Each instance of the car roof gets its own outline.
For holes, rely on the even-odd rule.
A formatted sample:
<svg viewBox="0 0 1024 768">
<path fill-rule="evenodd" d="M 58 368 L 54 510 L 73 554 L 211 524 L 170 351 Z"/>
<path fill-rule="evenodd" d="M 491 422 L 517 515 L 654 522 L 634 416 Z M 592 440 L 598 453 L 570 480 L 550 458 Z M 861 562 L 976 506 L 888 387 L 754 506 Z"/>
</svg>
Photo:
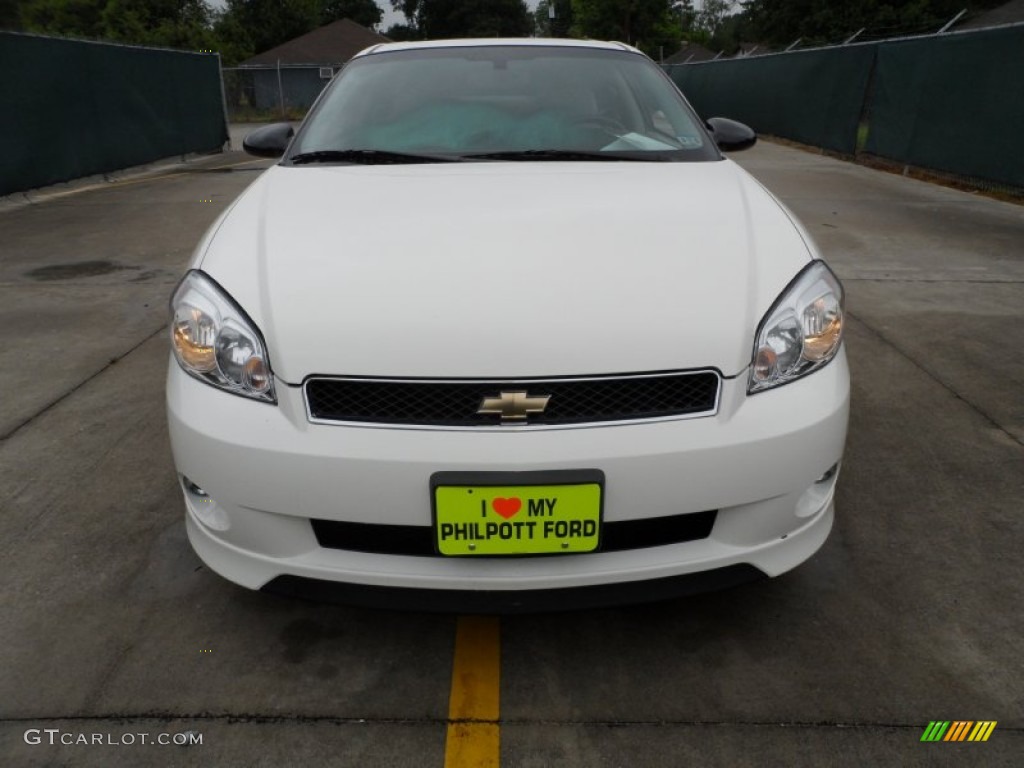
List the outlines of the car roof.
<svg viewBox="0 0 1024 768">
<path fill-rule="evenodd" d="M 638 49 L 621 42 L 571 39 L 545 38 L 468 38 L 466 39 L 452 39 L 383 43 L 372 46 L 358 53 L 354 58 L 370 54 L 408 50 L 435 48 L 466 47 L 525 46 L 544 47 L 568 47 L 626 51 L 640 53 Z"/>
</svg>

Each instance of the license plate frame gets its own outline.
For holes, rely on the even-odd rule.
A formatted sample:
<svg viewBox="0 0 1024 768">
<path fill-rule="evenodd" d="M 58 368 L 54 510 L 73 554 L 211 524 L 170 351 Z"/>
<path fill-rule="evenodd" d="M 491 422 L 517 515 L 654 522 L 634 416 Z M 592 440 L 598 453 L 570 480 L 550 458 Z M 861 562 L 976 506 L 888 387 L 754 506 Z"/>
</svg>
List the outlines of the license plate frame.
<svg viewBox="0 0 1024 768">
<path fill-rule="evenodd" d="M 444 557 L 539 557 L 555 555 L 582 554 L 600 551 L 603 527 L 605 476 L 600 469 L 571 469 L 515 472 L 442 471 L 434 473 L 430 479 L 432 539 L 435 552 Z M 446 526 L 464 525 L 462 529 L 442 528 Z"/>
</svg>

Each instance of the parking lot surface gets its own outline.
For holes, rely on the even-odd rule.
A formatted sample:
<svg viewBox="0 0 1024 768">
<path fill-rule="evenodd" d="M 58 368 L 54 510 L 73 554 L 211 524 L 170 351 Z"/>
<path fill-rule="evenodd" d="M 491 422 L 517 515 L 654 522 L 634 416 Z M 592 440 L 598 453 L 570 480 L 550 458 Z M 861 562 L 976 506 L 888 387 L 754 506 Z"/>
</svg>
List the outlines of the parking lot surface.
<svg viewBox="0 0 1024 768">
<path fill-rule="evenodd" d="M 764 142 L 735 157 L 800 217 L 846 285 L 854 400 L 832 538 L 811 561 L 779 579 L 688 599 L 598 611 L 502 617 L 492 620 L 494 673 L 490 691 L 496 711 L 480 723 L 499 735 L 503 766 L 1020 765 L 1024 750 L 1024 514 L 1024 208 Z M 211 574 L 190 551 L 169 450 L 163 407 L 168 296 L 204 229 L 267 163 L 232 152 L 143 178 L 33 197 L 34 203 L 0 209 L 0 392 L 0 553 L 5 587 L 0 599 L 0 763 L 13 766 L 436 766 L 461 764 L 446 741 L 454 700 L 472 695 L 452 684 L 460 617 L 314 604 L 244 591 Z M 921 743 L 924 727 L 932 720 L 997 721 L 985 743 Z M 184 734 L 187 745 L 146 743 Z"/>
</svg>

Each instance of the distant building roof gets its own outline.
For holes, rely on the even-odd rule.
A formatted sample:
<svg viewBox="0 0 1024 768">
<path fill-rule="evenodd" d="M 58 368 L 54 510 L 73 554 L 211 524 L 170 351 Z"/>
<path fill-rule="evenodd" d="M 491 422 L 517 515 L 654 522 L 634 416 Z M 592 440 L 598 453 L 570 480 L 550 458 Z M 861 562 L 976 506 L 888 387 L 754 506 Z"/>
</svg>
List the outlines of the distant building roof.
<svg viewBox="0 0 1024 768">
<path fill-rule="evenodd" d="M 376 44 L 390 42 L 389 38 L 379 34 L 346 18 L 332 22 L 243 61 L 240 66 L 276 66 L 279 60 L 281 64 L 303 64 L 336 65 L 345 63 L 361 50 Z"/>
<path fill-rule="evenodd" d="M 698 44 L 684 42 L 681 48 L 670 56 L 664 59 L 663 64 L 676 64 L 691 63 L 711 60 L 716 58 L 717 54 Z"/>
<path fill-rule="evenodd" d="M 957 25 L 956 29 L 970 29 L 1005 25 L 1013 23 L 1024 22 L 1024 0 L 1012 0 L 1003 5 L 975 16 L 967 21 Z"/>
</svg>

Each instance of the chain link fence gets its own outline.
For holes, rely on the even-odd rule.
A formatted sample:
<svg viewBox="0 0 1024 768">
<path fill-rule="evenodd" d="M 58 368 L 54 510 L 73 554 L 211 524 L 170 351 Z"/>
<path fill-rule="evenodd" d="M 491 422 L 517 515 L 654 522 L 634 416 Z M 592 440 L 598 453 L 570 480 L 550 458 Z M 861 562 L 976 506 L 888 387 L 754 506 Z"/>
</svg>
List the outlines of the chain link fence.
<svg viewBox="0 0 1024 768">
<path fill-rule="evenodd" d="M 254 122 L 272 120 L 300 120 L 330 80 L 340 69 L 340 65 L 281 65 L 274 67 L 249 66 L 222 69 L 226 109 L 230 122 Z"/>
</svg>

